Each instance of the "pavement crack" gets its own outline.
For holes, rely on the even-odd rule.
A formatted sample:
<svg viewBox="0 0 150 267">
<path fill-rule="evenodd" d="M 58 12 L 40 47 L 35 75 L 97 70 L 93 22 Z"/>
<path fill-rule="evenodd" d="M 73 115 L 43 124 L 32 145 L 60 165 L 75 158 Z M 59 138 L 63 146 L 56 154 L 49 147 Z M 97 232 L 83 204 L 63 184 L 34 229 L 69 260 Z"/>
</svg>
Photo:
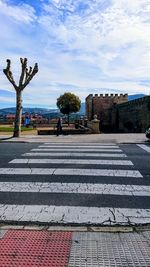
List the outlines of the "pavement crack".
<svg viewBox="0 0 150 267">
<path fill-rule="evenodd" d="M 129 225 L 129 226 L 133 226 L 133 225 L 130 220 L 129 217 L 130 216 L 126 216 L 123 214 L 124 213 L 118 210 L 117 211 L 122 217 L 126 219 L 127 222 L 125 223 Z"/>
<path fill-rule="evenodd" d="M 113 217 L 113 221 L 116 222 L 115 209 L 109 209 L 109 210 L 111 213 Z"/>
<path fill-rule="evenodd" d="M 55 175 L 56 168 L 52 171 L 52 175 Z"/>
<path fill-rule="evenodd" d="M 30 173 L 31 175 L 33 171 L 31 167 L 29 165 Z"/>
<path fill-rule="evenodd" d="M 63 214 L 61 220 L 59 221 L 63 222 L 64 220 L 65 214 Z"/>
<path fill-rule="evenodd" d="M 27 167 L 29 168 L 30 172 L 31 175 L 33 171 L 29 164 L 29 159 L 27 159 Z"/>
</svg>

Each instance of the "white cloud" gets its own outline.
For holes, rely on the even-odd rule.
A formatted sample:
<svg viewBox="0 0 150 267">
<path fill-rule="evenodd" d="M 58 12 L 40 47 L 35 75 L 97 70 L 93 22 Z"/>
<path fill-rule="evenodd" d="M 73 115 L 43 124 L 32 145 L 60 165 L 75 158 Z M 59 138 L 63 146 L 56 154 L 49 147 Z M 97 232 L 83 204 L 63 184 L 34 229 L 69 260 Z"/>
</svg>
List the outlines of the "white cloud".
<svg viewBox="0 0 150 267">
<path fill-rule="evenodd" d="M 150 71 L 150 34 L 150 0 L 135 0 L 131 1 L 127 0 L 87 0 L 86 2 L 79 0 L 52 0 L 45 4 L 45 1 L 41 1 L 40 11 L 34 6 L 22 4 L 16 5 L 12 5 L 5 1 L 0 0 L 1 9 L 0 12 L 0 22 L 4 25 L 0 33 L 0 37 L 3 41 L 1 44 L 0 55 L 1 59 L 0 68 L 4 67 L 6 58 L 12 58 L 12 68 L 15 73 L 15 77 L 18 77 L 20 70 L 20 64 L 19 60 L 20 56 L 29 58 L 29 65 L 33 66 L 35 62 L 39 62 L 39 72 L 34 78 L 24 92 L 24 102 L 37 103 L 41 98 L 44 105 L 55 105 L 56 99 L 65 89 L 65 84 L 69 84 L 71 89 L 84 100 L 87 95 L 92 92 L 99 93 L 98 88 L 111 88 L 117 91 L 132 93 L 149 93 L 148 86 L 150 83 L 149 75 Z M 4 78 L 0 77 L 0 87 L 4 89 L 11 88 L 11 85 L 4 83 Z M 17 23 L 20 19 L 22 23 Z"/>
<path fill-rule="evenodd" d="M 1 106 L 3 103 L 7 103 L 12 104 L 13 107 L 15 104 L 15 97 L 4 97 L 0 96 L 0 100 Z"/>
<path fill-rule="evenodd" d="M 36 19 L 35 12 L 34 8 L 31 6 L 26 4 L 22 4 L 18 6 L 12 6 L 8 4 L 7 3 L 5 0 L 0 0 L 0 14 L 2 14 L 11 18 L 19 22 L 28 23 L 26 24 L 30 23 Z"/>
</svg>

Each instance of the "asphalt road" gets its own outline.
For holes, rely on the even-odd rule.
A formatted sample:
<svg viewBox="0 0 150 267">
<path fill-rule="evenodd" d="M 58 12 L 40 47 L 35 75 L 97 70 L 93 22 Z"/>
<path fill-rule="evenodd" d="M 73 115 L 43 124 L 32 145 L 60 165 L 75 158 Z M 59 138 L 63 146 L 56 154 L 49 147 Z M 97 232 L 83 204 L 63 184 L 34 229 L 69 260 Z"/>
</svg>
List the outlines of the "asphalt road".
<svg viewBox="0 0 150 267">
<path fill-rule="evenodd" d="M 88 224 L 105 225 L 150 223 L 150 145 L 147 144 L 144 148 L 136 144 L 117 145 L 113 144 L 94 143 L 90 144 L 58 144 L 53 143 L 49 144 L 33 143 L 6 143 L 4 142 L 0 144 L 0 221 L 3 222 L 43 223 L 54 224 Z"/>
</svg>

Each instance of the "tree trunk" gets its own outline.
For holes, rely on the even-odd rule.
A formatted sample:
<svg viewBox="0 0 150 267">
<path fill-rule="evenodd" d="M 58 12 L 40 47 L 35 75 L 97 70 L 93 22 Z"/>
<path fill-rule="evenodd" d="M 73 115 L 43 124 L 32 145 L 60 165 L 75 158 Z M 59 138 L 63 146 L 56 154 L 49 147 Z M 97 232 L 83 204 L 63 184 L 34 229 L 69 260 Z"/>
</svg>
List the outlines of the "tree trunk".
<svg viewBox="0 0 150 267">
<path fill-rule="evenodd" d="M 20 137 L 21 133 L 21 129 L 22 113 L 22 91 L 20 90 L 16 90 L 16 114 L 15 119 L 14 132 L 13 137 Z"/>
</svg>

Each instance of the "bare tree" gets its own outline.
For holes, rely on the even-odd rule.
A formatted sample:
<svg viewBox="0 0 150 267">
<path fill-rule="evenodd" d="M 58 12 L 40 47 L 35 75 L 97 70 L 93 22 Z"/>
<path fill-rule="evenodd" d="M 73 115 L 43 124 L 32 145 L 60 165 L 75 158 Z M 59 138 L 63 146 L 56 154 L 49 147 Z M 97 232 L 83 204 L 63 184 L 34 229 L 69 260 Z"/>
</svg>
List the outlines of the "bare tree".
<svg viewBox="0 0 150 267">
<path fill-rule="evenodd" d="M 13 76 L 13 75 L 11 71 L 11 60 L 9 59 L 6 60 L 7 64 L 7 65 L 6 69 L 3 69 L 3 71 L 6 76 L 15 89 L 16 93 L 16 114 L 15 119 L 14 132 L 13 136 L 16 137 L 20 137 L 21 133 L 21 129 L 22 113 L 22 92 L 26 86 L 27 86 L 34 76 L 38 71 L 38 65 L 39 64 L 35 63 L 34 68 L 31 67 L 30 66 L 28 71 L 27 64 L 27 58 L 20 58 L 21 66 L 21 72 L 19 82 L 19 83 L 17 86 Z"/>
</svg>

